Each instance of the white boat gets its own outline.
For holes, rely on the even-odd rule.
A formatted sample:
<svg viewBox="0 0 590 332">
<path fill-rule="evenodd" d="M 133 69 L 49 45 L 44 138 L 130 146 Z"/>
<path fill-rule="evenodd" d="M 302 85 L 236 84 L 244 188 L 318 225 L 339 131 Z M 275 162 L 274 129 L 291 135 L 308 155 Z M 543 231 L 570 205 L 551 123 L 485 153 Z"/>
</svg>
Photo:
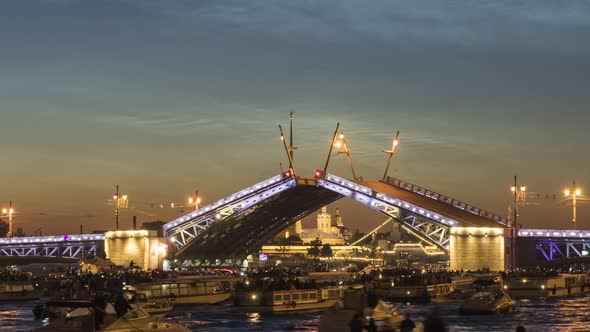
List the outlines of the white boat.
<svg viewBox="0 0 590 332">
<path fill-rule="evenodd" d="M 256 290 L 246 291 L 240 291 L 232 293 L 232 308 L 234 311 L 247 312 L 273 312 L 277 313 L 282 312 L 315 311 L 320 311 L 329 308 L 342 299 L 347 287 L 341 286 L 320 288 L 273 291 L 260 291 Z"/>
<path fill-rule="evenodd" d="M 464 302 L 460 307 L 460 312 L 467 314 L 490 314 L 506 312 L 514 310 L 516 303 L 506 292 L 500 289 L 496 289 L 498 290 L 484 291 L 476 293 L 469 299 Z"/>
<path fill-rule="evenodd" d="M 82 331 L 105 331 L 120 332 L 143 331 L 153 331 L 184 332 L 190 331 L 187 327 L 177 323 L 164 321 L 157 317 L 151 316 L 140 307 L 131 310 L 118 319 L 111 321 L 112 315 L 105 316 L 105 324 L 101 324 L 98 328 L 95 328 L 95 314 L 93 308 L 78 308 L 69 313 L 64 317 L 58 318 L 45 327 L 34 329 L 31 331 L 40 332 L 69 331 L 75 332 Z"/>
<path fill-rule="evenodd" d="M 77 308 L 91 308 L 95 307 L 94 302 L 89 300 L 53 300 L 34 306 L 33 313 L 36 319 L 47 319 L 51 320 L 62 317 Z M 150 315 L 162 318 L 173 308 L 173 302 L 163 302 L 157 303 L 151 300 L 144 294 L 139 294 L 132 291 L 123 291 L 122 294 L 129 303 L 132 308 L 141 307 Z M 102 290 L 101 294 L 106 297 L 107 305 L 113 306 L 114 299 L 116 292 L 110 291 L 109 292 Z"/>
<path fill-rule="evenodd" d="M 139 294 L 144 294 L 152 301 L 156 303 L 171 302 L 175 304 L 184 304 L 188 305 L 201 304 L 216 304 L 224 301 L 229 298 L 230 292 L 222 287 L 218 281 L 182 279 L 180 280 L 174 280 L 150 283 L 144 283 L 127 286 L 124 289 L 134 291 Z"/>
</svg>

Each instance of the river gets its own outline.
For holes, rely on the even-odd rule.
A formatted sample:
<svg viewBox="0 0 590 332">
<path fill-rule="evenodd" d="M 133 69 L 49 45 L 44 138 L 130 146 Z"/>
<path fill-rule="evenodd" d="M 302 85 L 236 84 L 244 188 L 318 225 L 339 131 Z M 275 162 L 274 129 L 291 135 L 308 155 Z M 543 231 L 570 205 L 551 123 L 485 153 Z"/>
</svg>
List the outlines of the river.
<svg viewBox="0 0 590 332">
<path fill-rule="evenodd" d="M 499 315 L 466 316 L 458 313 L 458 304 L 446 304 L 438 305 L 439 310 L 450 331 L 514 331 L 517 325 L 522 325 L 529 331 L 590 331 L 590 296 L 586 296 L 551 299 L 518 300 L 518 310 L 514 313 Z M 190 313 L 190 318 L 188 326 L 195 331 L 316 331 L 320 314 L 278 315 L 239 314 L 231 312 L 228 307 L 220 306 L 203 308 L 177 308 L 168 314 L 171 320 L 186 322 Z M 27 331 L 34 327 L 41 326 L 42 322 L 34 320 L 32 312 L 33 305 L 41 302 L 32 301 L 16 303 L 0 303 L 0 331 Z M 410 312 L 413 319 L 421 322 L 435 306 L 431 305 L 407 305 L 401 307 L 401 312 Z"/>
</svg>

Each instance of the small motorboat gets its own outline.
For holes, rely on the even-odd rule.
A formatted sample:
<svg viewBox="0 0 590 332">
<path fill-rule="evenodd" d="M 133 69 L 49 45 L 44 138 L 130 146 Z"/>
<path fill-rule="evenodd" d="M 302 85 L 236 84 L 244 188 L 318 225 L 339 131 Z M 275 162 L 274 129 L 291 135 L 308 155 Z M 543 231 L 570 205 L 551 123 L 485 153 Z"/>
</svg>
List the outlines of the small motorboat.
<svg viewBox="0 0 590 332">
<path fill-rule="evenodd" d="M 320 317 L 318 327 L 318 331 L 323 332 L 340 332 L 351 331 L 352 322 L 356 319 L 363 321 L 361 325 L 366 325 L 372 320 L 378 330 L 393 330 L 398 331 L 404 318 L 399 312 L 398 308 L 390 305 L 378 299 L 374 307 L 368 305 L 367 297 L 362 289 L 348 290 L 344 296 L 343 300 L 337 303 Z M 414 331 L 419 332 L 423 332 L 423 324 L 416 321 Z"/>
<path fill-rule="evenodd" d="M 70 331 L 74 332 L 83 331 L 108 331 L 117 332 L 140 331 L 154 331 L 185 332 L 190 331 L 187 327 L 178 323 L 165 321 L 155 316 L 150 316 L 142 307 L 137 307 L 131 310 L 121 317 L 116 319 L 110 315 L 105 315 L 103 324 L 95 324 L 95 308 L 90 307 L 86 308 L 81 307 L 73 310 L 64 317 L 56 319 L 46 326 L 31 330 L 38 332 Z"/>
<path fill-rule="evenodd" d="M 491 314 L 507 312 L 515 309 L 516 303 L 504 290 L 498 289 L 497 290 L 477 292 L 469 299 L 464 302 L 460 307 L 460 312 L 467 314 Z"/>
</svg>

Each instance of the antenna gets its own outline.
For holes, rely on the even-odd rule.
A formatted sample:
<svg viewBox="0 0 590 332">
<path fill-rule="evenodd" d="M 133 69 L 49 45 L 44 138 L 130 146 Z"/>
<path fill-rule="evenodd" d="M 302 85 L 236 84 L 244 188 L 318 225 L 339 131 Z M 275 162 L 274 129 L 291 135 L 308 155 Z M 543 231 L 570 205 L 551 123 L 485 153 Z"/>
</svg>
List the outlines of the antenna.
<svg viewBox="0 0 590 332">
<path fill-rule="evenodd" d="M 335 154 L 339 154 L 343 153 L 346 154 L 349 166 L 352 172 L 353 179 L 356 180 L 360 179 L 356 174 L 355 170 L 353 166 L 352 159 L 350 153 L 350 149 L 347 141 L 345 138 L 344 132 L 339 132 L 336 130 L 330 149 L 324 173 L 326 172 L 328 163 L 331 155 L 333 147 L 335 147 L 339 150 Z M 338 130 L 338 125 L 337 128 Z"/>
<path fill-rule="evenodd" d="M 294 112 L 292 110 L 290 113 L 290 139 L 289 146 L 290 162 L 289 169 L 293 168 L 291 161 L 294 160 L 294 151 L 295 147 L 293 145 L 293 116 Z"/>
<path fill-rule="evenodd" d="M 293 160 L 291 156 L 292 149 L 290 149 L 287 145 L 281 125 L 279 125 L 280 132 L 281 138 L 281 142 L 282 140 L 288 159 L 289 159 L 290 169 L 293 174 L 293 176 L 296 176 L 296 174 Z"/>
<path fill-rule="evenodd" d="M 334 132 L 332 141 L 331 142 L 328 154 L 323 172 L 326 173 L 328 168 L 329 163 L 332 152 L 333 147 L 336 139 L 337 133 L 338 135 L 339 121 Z"/>
</svg>

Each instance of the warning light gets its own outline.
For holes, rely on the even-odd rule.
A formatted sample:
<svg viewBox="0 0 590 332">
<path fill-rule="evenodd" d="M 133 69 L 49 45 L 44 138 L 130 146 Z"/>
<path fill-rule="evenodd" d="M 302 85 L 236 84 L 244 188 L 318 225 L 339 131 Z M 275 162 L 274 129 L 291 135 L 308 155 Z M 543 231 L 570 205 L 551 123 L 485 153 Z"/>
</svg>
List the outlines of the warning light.
<svg viewBox="0 0 590 332">
<path fill-rule="evenodd" d="M 324 172 L 319 170 L 316 170 L 315 173 L 315 178 L 323 178 L 324 176 Z"/>
<path fill-rule="evenodd" d="M 283 177 L 283 178 L 287 178 L 291 177 L 292 173 L 291 175 L 291 171 L 286 171 L 282 173 Z"/>
</svg>

